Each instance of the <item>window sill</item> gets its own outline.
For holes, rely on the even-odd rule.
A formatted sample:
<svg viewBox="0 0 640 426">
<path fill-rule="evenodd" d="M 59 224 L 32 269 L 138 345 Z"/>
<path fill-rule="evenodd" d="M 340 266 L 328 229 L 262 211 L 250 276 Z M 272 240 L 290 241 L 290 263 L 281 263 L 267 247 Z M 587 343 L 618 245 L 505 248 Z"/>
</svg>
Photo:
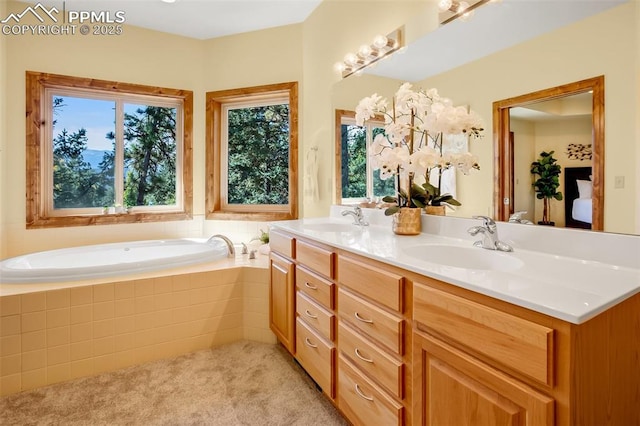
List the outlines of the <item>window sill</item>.
<svg viewBox="0 0 640 426">
<path fill-rule="evenodd" d="M 181 212 L 143 213 L 116 213 L 110 214 L 88 215 L 65 216 L 59 217 L 48 217 L 44 216 L 31 219 L 27 217 L 26 226 L 27 229 L 35 229 L 100 225 L 140 223 L 162 222 L 167 221 L 191 220 L 193 215 L 189 212 Z"/>
</svg>

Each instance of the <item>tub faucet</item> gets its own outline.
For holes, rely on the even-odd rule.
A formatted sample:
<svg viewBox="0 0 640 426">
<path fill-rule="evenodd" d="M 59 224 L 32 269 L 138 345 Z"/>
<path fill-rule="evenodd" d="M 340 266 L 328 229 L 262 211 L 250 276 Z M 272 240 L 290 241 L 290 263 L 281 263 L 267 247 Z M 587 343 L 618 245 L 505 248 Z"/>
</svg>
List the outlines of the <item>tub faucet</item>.
<svg viewBox="0 0 640 426">
<path fill-rule="evenodd" d="M 470 227 L 467 232 L 471 235 L 474 236 L 480 233 L 482 234 L 482 239 L 474 242 L 474 246 L 492 250 L 496 250 L 508 252 L 513 251 L 513 248 L 509 245 L 499 240 L 497 232 L 497 227 L 495 222 L 492 218 L 485 216 L 473 216 L 473 218 L 483 220 L 483 225 Z"/>
<path fill-rule="evenodd" d="M 359 206 L 355 206 L 353 211 L 349 210 L 346 210 L 342 211 L 342 216 L 346 216 L 349 215 L 353 216 L 354 220 L 353 224 L 355 225 L 362 226 L 367 226 L 370 224 L 364 220 L 364 216 L 363 215 L 362 210 Z"/>
<path fill-rule="evenodd" d="M 227 237 L 221 234 L 215 234 L 208 239 L 207 242 L 211 242 L 213 239 L 218 238 L 222 239 L 227 245 L 228 251 L 228 257 L 235 257 L 235 250 L 232 241 Z"/>
<path fill-rule="evenodd" d="M 509 218 L 508 222 L 513 223 L 528 224 L 532 224 L 534 223 L 529 220 L 522 217 L 522 216 L 528 212 L 526 211 L 520 211 L 513 213 Z"/>
</svg>

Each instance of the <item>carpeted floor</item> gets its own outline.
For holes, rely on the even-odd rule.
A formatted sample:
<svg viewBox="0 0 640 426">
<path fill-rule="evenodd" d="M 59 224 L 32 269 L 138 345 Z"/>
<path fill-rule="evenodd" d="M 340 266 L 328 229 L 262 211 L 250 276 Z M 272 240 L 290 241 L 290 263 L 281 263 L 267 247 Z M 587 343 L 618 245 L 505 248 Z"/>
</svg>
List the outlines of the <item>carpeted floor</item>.
<svg viewBox="0 0 640 426">
<path fill-rule="evenodd" d="M 344 419 L 318 390 L 305 373 L 280 346 L 246 341 L 242 341 L 213 349 L 196 352 L 173 359 L 154 362 L 88 378 L 80 379 L 0 398 L 0 425 L 237 425 L 346 425 Z"/>
</svg>

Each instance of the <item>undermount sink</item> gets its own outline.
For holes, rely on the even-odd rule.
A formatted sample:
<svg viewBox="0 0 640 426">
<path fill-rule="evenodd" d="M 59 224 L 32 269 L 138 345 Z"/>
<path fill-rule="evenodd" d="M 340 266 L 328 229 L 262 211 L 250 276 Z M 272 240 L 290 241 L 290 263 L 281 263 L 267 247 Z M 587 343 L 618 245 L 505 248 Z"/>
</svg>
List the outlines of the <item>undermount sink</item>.
<svg viewBox="0 0 640 426">
<path fill-rule="evenodd" d="M 354 224 L 350 223 L 328 222 L 319 223 L 303 224 L 302 229 L 310 231 L 331 232 L 352 232 L 357 231 L 362 229 L 364 227 Z"/>
<path fill-rule="evenodd" d="M 508 271 L 518 269 L 525 264 L 519 259 L 514 257 L 512 253 L 506 253 L 498 251 L 488 250 L 476 247 L 464 247 L 451 245 L 429 244 L 422 244 L 420 245 L 415 245 L 404 250 L 406 255 L 424 261 L 446 266 L 469 269 L 484 270 L 491 270 Z"/>
</svg>

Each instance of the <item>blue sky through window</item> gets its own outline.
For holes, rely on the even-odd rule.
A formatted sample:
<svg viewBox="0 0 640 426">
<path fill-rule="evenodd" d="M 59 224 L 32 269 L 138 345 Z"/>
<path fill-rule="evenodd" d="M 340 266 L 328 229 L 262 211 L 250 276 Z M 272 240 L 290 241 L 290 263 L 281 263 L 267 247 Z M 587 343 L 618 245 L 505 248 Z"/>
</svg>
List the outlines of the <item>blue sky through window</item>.
<svg viewBox="0 0 640 426">
<path fill-rule="evenodd" d="M 75 132 L 82 128 L 86 129 L 88 138 L 87 149 L 106 151 L 111 151 L 113 148 L 112 141 L 106 138 L 107 133 L 115 131 L 115 102 L 108 100 L 101 100 L 67 96 L 59 96 L 54 94 L 54 98 L 63 98 L 63 105 L 53 117 L 57 122 L 53 130 L 53 139 L 64 129 L 70 134 Z"/>
</svg>

